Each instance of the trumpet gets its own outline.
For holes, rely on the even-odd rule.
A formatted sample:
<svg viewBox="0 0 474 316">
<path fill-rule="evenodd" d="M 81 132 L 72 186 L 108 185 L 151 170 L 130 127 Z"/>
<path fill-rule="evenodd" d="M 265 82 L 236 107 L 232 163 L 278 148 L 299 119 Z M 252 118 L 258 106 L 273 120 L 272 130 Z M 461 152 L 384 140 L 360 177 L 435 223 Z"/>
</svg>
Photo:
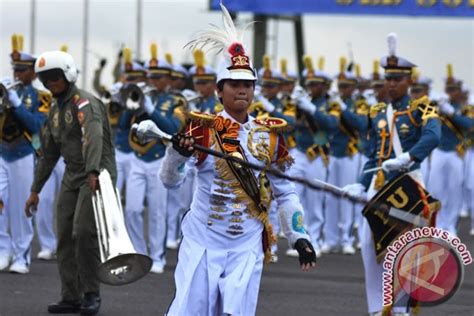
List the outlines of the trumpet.
<svg viewBox="0 0 474 316">
<path fill-rule="evenodd" d="M 121 91 L 121 98 L 126 108 L 133 111 L 138 111 L 143 110 L 145 97 L 157 89 L 148 85 L 144 83 L 140 83 L 138 84 L 130 84 L 124 87 Z"/>
<path fill-rule="evenodd" d="M 0 83 L 0 113 L 2 113 L 7 109 L 10 107 L 10 103 L 8 93 L 8 91 L 12 89 L 16 89 L 18 86 L 22 85 L 22 81 L 15 81 L 7 85 Z"/>
</svg>

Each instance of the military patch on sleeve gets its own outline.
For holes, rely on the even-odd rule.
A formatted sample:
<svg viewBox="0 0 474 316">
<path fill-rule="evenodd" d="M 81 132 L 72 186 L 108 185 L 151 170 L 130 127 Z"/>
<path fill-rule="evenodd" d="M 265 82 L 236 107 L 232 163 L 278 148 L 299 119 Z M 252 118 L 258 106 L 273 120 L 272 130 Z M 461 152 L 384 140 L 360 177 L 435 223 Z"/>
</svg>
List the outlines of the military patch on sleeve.
<svg viewBox="0 0 474 316">
<path fill-rule="evenodd" d="M 79 111 L 77 115 L 78 120 L 81 126 L 84 122 L 84 113 L 81 111 Z"/>
<path fill-rule="evenodd" d="M 292 227 L 293 231 L 300 233 L 306 233 L 303 224 L 303 215 L 301 211 L 297 211 L 293 214 L 292 219 Z"/>
<path fill-rule="evenodd" d="M 86 106 L 90 103 L 89 100 L 85 99 L 80 99 L 76 104 L 76 105 L 78 108 L 80 110 Z"/>
</svg>

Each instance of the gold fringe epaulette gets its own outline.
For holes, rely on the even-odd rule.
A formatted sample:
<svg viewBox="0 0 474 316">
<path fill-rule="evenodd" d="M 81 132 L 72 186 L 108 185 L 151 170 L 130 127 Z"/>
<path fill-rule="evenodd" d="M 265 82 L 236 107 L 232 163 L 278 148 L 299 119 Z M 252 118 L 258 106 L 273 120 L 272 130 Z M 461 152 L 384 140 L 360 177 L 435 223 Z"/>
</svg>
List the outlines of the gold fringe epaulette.
<svg viewBox="0 0 474 316">
<path fill-rule="evenodd" d="M 439 118 L 438 111 L 438 107 L 436 102 L 431 102 L 427 96 L 423 96 L 423 97 L 413 100 L 410 101 L 410 111 L 412 111 L 419 110 L 422 114 L 422 119 L 424 125 L 428 119 L 435 118 Z"/>
<path fill-rule="evenodd" d="M 202 126 L 209 127 L 213 125 L 216 115 L 212 114 L 194 111 L 192 111 L 189 113 L 189 117 L 194 120 L 199 120 Z"/>
<path fill-rule="evenodd" d="M 255 123 L 266 127 L 270 129 L 271 132 L 280 133 L 286 132 L 290 130 L 291 128 L 284 119 L 273 117 L 268 117 L 264 119 L 258 119 L 254 120 Z"/>
<path fill-rule="evenodd" d="M 372 119 L 376 117 L 378 113 L 387 108 L 387 104 L 383 102 L 380 102 L 370 107 L 369 114 L 370 118 L 372 118 Z"/>
<path fill-rule="evenodd" d="M 355 102 L 355 109 L 357 114 L 362 115 L 368 115 L 369 113 L 369 105 L 366 99 L 360 99 Z"/>
</svg>

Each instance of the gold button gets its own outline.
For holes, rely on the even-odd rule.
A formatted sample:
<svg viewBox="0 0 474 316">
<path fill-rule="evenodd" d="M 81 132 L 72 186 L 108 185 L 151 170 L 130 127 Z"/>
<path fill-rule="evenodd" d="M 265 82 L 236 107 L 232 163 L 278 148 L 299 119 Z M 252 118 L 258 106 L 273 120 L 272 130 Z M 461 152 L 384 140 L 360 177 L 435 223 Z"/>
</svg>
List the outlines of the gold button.
<svg viewBox="0 0 474 316">
<path fill-rule="evenodd" d="M 213 222 L 210 220 L 208 220 L 208 224 L 207 222 L 208 226 L 212 226 Z"/>
</svg>

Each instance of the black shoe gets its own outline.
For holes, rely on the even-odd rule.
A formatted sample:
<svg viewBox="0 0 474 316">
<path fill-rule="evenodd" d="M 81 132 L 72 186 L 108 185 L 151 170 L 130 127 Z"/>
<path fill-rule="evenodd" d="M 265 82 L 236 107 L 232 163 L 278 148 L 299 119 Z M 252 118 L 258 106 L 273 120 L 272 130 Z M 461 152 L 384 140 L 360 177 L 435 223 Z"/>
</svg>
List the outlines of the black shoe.
<svg viewBox="0 0 474 316">
<path fill-rule="evenodd" d="M 52 314 L 68 314 L 79 313 L 81 306 L 81 301 L 66 301 L 62 300 L 62 301 L 48 305 L 48 312 Z"/>
<path fill-rule="evenodd" d="M 81 306 L 80 307 L 80 311 L 81 315 L 94 315 L 98 313 L 100 308 L 101 300 L 100 295 L 96 293 L 85 293 L 83 301 Z"/>
</svg>

